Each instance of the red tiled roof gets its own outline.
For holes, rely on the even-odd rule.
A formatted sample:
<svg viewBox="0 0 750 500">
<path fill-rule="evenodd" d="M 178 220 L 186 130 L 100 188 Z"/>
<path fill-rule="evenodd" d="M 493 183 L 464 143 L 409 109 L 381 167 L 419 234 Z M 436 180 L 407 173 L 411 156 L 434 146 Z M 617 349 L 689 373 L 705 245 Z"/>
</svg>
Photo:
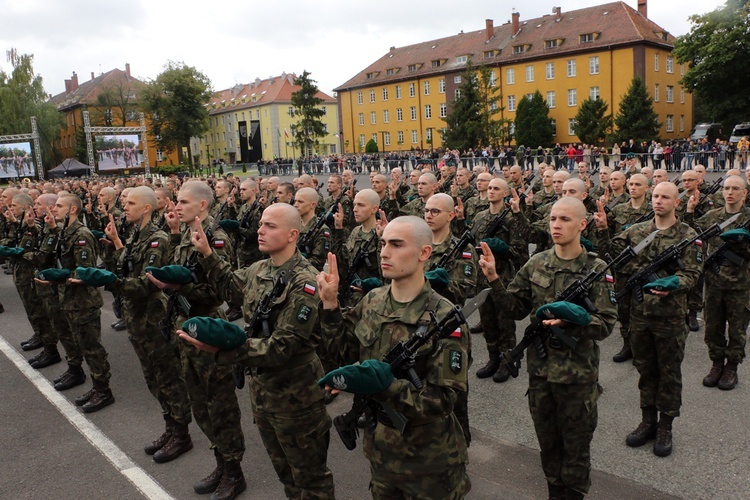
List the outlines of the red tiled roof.
<svg viewBox="0 0 750 500">
<path fill-rule="evenodd" d="M 466 64 L 457 62 L 457 57 L 465 55 L 472 56 L 475 65 L 482 64 L 492 66 L 579 52 L 585 52 L 605 47 L 644 43 L 671 48 L 675 39 L 663 29 L 623 2 L 613 2 L 597 6 L 562 13 L 559 21 L 554 14 L 527 20 L 520 19 L 520 31 L 514 35 L 511 22 L 493 28 L 493 36 L 488 41 L 486 29 L 451 36 L 399 48 L 392 48 L 389 52 L 336 89 L 340 91 L 380 83 L 446 73 L 463 70 Z M 582 44 L 579 40 L 579 35 L 597 32 L 599 36 L 593 41 Z M 545 49 L 545 40 L 564 40 L 560 46 L 550 49 Z M 524 45 L 528 48 L 523 54 L 514 54 L 513 46 Z M 500 51 L 494 58 L 484 58 L 484 52 Z M 414 71 L 408 71 L 409 65 L 422 65 Z M 387 70 L 398 69 L 394 75 L 387 75 Z M 442 61 L 438 67 L 433 67 L 432 61 Z"/>
<path fill-rule="evenodd" d="M 83 105 L 95 105 L 98 96 L 102 90 L 110 86 L 121 86 L 125 89 L 131 89 L 136 93 L 147 84 L 131 76 L 128 76 L 125 71 L 115 68 L 88 81 L 81 83 L 78 88 L 69 93 L 63 92 L 50 98 L 48 102 L 56 106 L 59 111 Z"/>
</svg>

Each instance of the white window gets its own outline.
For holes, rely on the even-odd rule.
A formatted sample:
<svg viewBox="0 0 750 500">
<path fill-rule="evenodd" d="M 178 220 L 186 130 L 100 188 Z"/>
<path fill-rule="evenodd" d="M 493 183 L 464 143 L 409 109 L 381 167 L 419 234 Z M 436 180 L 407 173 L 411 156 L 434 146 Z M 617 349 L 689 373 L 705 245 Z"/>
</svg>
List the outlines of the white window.
<svg viewBox="0 0 750 500">
<path fill-rule="evenodd" d="M 287 112 L 288 116 L 294 116 L 294 108 L 293 106 L 289 106 Z"/>
<path fill-rule="evenodd" d="M 431 141 L 432 139 L 432 129 L 430 128 L 428 128 L 426 132 L 426 139 L 427 141 Z"/>
<path fill-rule="evenodd" d="M 660 62 L 659 59 L 659 53 L 655 53 L 654 58 L 654 71 L 659 71 Z"/>
<path fill-rule="evenodd" d="M 571 118 L 569 118 L 568 121 L 568 135 L 571 136 L 575 136 L 574 128 L 575 124 L 575 119 Z"/>
<path fill-rule="evenodd" d="M 389 123 L 389 110 L 383 110 L 383 123 Z"/>
<path fill-rule="evenodd" d="M 590 88 L 590 99 L 595 100 L 601 99 L 600 98 L 600 87 L 598 86 L 594 86 Z"/>
<path fill-rule="evenodd" d="M 589 43 L 594 41 L 594 34 L 592 33 L 586 33 L 588 34 L 584 34 L 580 35 L 580 43 Z"/>
<path fill-rule="evenodd" d="M 682 87 L 680 87 L 680 103 L 683 104 L 685 103 L 685 89 Z"/>
<path fill-rule="evenodd" d="M 375 142 L 377 143 L 378 139 L 377 133 L 374 133 L 371 135 L 371 139 Z"/>
<path fill-rule="evenodd" d="M 438 84 L 439 82 L 439 93 L 444 94 L 445 92 L 445 80 L 444 78 L 440 78 Z"/>
<path fill-rule="evenodd" d="M 494 111 L 494 110 L 498 109 L 498 106 L 497 101 L 492 101 L 490 105 L 490 109 Z"/>
<path fill-rule="evenodd" d="M 577 106 L 577 89 L 569 89 L 568 92 L 568 106 Z"/>
<path fill-rule="evenodd" d="M 514 95 L 510 95 L 509 97 L 508 95 L 508 111 L 515 111 L 516 109 L 516 98 Z"/>
<path fill-rule="evenodd" d="M 684 76 L 684 64 L 681 64 L 680 67 L 680 75 L 683 76 Z"/>
<path fill-rule="evenodd" d="M 396 95 L 396 99 L 401 99 L 402 97 L 402 92 L 401 87 L 400 85 L 396 85 L 395 89 Z"/>
<path fill-rule="evenodd" d="M 462 78 L 459 74 L 459 76 L 454 76 L 454 84 L 460 84 L 462 82 Z"/>
<path fill-rule="evenodd" d="M 447 115 L 447 106 L 445 103 L 441 103 L 440 106 L 440 118 L 445 118 Z"/>
<path fill-rule="evenodd" d="M 463 56 L 459 56 L 456 58 L 456 62 L 460 64 L 465 63 L 466 63 L 468 58 L 466 55 L 461 55 Z"/>
<path fill-rule="evenodd" d="M 414 83 L 410 83 L 409 86 L 409 97 L 415 97 L 416 95 L 416 84 Z"/>
<path fill-rule="evenodd" d="M 496 80 L 496 74 L 493 70 L 490 74 L 490 76 L 489 83 L 490 87 L 495 87 L 497 83 Z"/>
<path fill-rule="evenodd" d="M 546 99 L 548 107 L 552 109 L 556 107 L 556 96 L 554 91 L 548 91 L 546 94 Z"/>
<path fill-rule="evenodd" d="M 532 65 L 527 65 L 525 69 L 526 78 L 526 82 L 533 82 L 534 80 L 534 66 Z"/>
<path fill-rule="evenodd" d="M 556 120 L 554 119 L 550 119 L 550 122 L 553 129 L 553 136 L 555 136 L 557 135 L 556 130 Z"/>
<path fill-rule="evenodd" d="M 158 161 L 164 161 L 164 158 L 163 153 L 161 150 L 157 150 L 156 155 L 157 162 Z"/>
<path fill-rule="evenodd" d="M 533 93 L 529 93 L 525 95 L 525 98 L 529 101 L 531 101 L 533 99 L 534 95 Z"/>
<path fill-rule="evenodd" d="M 370 90 L 370 103 L 374 103 L 375 101 L 375 90 Z"/>
<path fill-rule="evenodd" d="M 659 102 L 660 96 L 660 88 L 659 84 L 655 84 L 654 87 L 654 100 L 655 102 Z"/>
<path fill-rule="evenodd" d="M 410 107 L 410 119 L 413 121 L 417 119 L 417 109 L 415 106 L 411 106 L 413 107 Z"/>
<path fill-rule="evenodd" d="M 432 115 L 431 106 L 430 104 L 426 104 L 424 107 L 424 114 L 426 119 L 432 118 L 431 117 Z"/>
<path fill-rule="evenodd" d="M 376 111 L 371 111 L 371 124 L 376 124 Z"/>
<path fill-rule="evenodd" d="M 510 68 L 506 70 L 506 80 L 507 84 L 514 84 L 515 82 L 515 70 L 512 68 Z"/>
<path fill-rule="evenodd" d="M 674 73 L 674 58 L 671 54 L 666 57 L 666 72 L 670 74 Z"/>
<path fill-rule="evenodd" d="M 567 76 L 570 77 L 575 77 L 576 75 L 576 60 L 574 59 L 571 59 L 567 60 Z"/>
<path fill-rule="evenodd" d="M 403 131 L 398 131 L 397 134 L 397 141 L 399 144 L 403 144 L 404 140 L 404 135 Z"/>
<path fill-rule="evenodd" d="M 327 108 L 326 106 L 322 106 L 323 115 L 327 115 Z"/>
<path fill-rule="evenodd" d="M 403 120 L 403 113 L 402 108 L 397 108 L 396 112 L 397 114 L 397 120 L 398 122 L 402 122 Z"/>
<path fill-rule="evenodd" d="M 680 132 L 684 132 L 684 115 L 680 115 Z"/>
<path fill-rule="evenodd" d="M 599 63 L 599 56 L 592 56 L 590 57 L 589 58 L 589 70 L 591 75 L 594 75 L 599 74 L 600 70 Z"/>
<path fill-rule="evenodd" d="M 552 39 L 554 40 L 546 40 L 545 43 L 545 49 L 550 49 L 558 47 L 559 44 L 557 39 Z"/>
<path fill-rule="evenodd" d="M 669 132 L 674 132 L 674 116 L 672 115 L 667 115 L 666 118 L 666 131 Z"/>
<path fill-rule="evenodd" d="M 555 78 L 555 68 L 554 63 L 550 62 L 551 63 L 546 63 L 546 78 L 547 80 L 551 80 Z"/>
<path fill-rule="evenodd" d="M 424 81 L 423 83 L 423 87 L 424 95 L 430 95 L 430 81 Z"/>
<path fill-rule="evenodd" d="M 384 87 L 383 89 L 382 87 L 382 100 L 384 101 L 388 101 L 388 89 Z"/>
<path fill-rule="evenodd" d="M 358 116 L 359 120 L 359 124 L 360 126 L 364 126 L 365 122 L 364 113 L 359 113 Z"/>
<path fill-rule="evenodd" d="M 384 135 L 384 142 L 385 146 L 389 146 L 391 143 L 390 132 L 384 132 L 383 137 Z"/>
<path fill-rule="evenodd" d="M 411 136 L 412 138 L 412 143 L 416 144 L 417 142 L 418 144 L 418 134 L 417 130 L 412 130 Z"/>
<path fill-rule="evenodd" d="M 461 90 L 460 88 L 456 88 L 454 91 L 454 99 L 459 99 L 461 95 Z"/>
<path fill-rule="evenodd" d="M 365 139 L 366 139 L 364 134 L 361 134 L 359 137 L 359 141 L 360 147 L 365 147 Z"/>
<path fill-rule="evenodd" d="M 666 102 L 669 103 L 673 103 L 674 101 L 674 87 L 670 85 L 666 85 Z"/>
</svg>

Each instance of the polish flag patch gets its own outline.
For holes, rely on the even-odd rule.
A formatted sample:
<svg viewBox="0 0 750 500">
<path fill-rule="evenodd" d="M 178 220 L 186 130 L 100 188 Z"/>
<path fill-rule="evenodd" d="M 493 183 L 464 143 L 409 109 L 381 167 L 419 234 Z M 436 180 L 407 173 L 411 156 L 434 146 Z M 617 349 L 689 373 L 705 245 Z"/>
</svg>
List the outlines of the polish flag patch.
<svg viewBox="0 0 750 500">
<path fill-rule="evenodd" d="M 324 231 L 324 236 L 326 237 L 330 237 L 330 232 L 328 231 Z"/>
<path fill-rule="evenodd" d="M 605 277 L 605 281 L 608 283 L 614 283 L 614 279 L 612 275 L 610 274 L 606 274 Z"/>
<path fill-rule="evenodd" d="M 702 247 L 702 240 L 699 239 L 695 241 L 695 245 L 696 245 L 700 247 Z"/>
<path fill-rule="evenodd" d="M 224 240 L 216 240 L 214 243 L 214 248 L 222 248 L 226 245 L 225 244 Z"/>
<path fill-rule="evenodd" d="M 462 252 L 462 258 L 465 259 L 470 259 L 472 258 L 472 254 L 469 252 Z"/>
<path fill-rule="evenodd" d="M 460 338 L 462 337 L 462 333 L 460 327 L 455 330 L 449 336 L 449 338 Z"/>
<path fill-rule="evenodd" d="M 314 295 L 316 291 L 316 287 L 310 284 L 306 283 L 303 287 L 303 292 L 308 293 L 306 294 Z"/>
<path fill-rule="evenodd" d="M 84 246 L 86 245 L 86 241 L 84 240 L 79 240 L 78 243 L 79 246 Z"/>
<path fill-rule="evenodd" d="M 157 241 L 153 241 L 155 242 L 151 242 L 150 247 L 153 248 L 157 248 L 159 246 L 159 242 Z"/>
</svg>

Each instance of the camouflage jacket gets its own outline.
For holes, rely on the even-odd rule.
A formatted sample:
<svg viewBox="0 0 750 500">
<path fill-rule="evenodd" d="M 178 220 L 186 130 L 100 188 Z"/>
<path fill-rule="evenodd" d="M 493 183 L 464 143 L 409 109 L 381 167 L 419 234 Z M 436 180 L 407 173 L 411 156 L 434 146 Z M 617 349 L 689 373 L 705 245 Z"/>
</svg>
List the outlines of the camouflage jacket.
<svg viewBox="0 0 750 500">
<path fill-rule="evenodd" d="M 329 251 L 331 251 L 331 231 L 324 223 L 311 243 L 310 253 L 307 253 L 307 249 L 300 249 L 304 254 L 305 258 L 319 271 L 322 271 L 325 264 L 326 264 Z M 312 217 L 308 223 L 303 225 L 299 237 L 298 242 L 313 229 L 317 221 L 317 217 Z"/>
<path fill-rule="evenodd" d="M 236 206 L 231 206 L 226 202 L 222 203 L 217 200 L 215 200 L 209 212 L 210 216 L 215 219 L 221 214 L 220 220 L 224 220 L 231 219 L 236 220 L 237 216 L 237 211 Z"/>
<path fill-rule="evenodd" d="M 71 270 L 71 277 L 75 278 L 75 271 L 77 267 L 95 267 L 97 263 L 97 253 L 98 243 L 90 230 L 83 225 L 80 220 L 76 219 L 69 223 L 68 227 L 62 231 L 62 236 L 60 260 L 63 267 Z M 60 285 L 60 304 L 61 310 L 76 310 L 94 308 L 100 308 L 103 304 L 101 293 L 98 288 L 75 284 Z M 60 228 L 51 229 L 51 233 L 60 231 Z"/>
<path fill-rule="evenodd" d="M 349 273 L 352 263 L 360 249 L 370 240 L 374 237 L 376 239 L 369 245 L 367 257 L 368 255 L 369 266 L 365 260 L 354 272 L 361 279 L 373 277 L 381 278 L 380 265 L 380 241 L 376 234 L 374 229 L 368 232 L 364 231 L 361 224 L 352 230 L 347 238 L 344 229 L 334 229 L 333 234 L 333 238 L 332 251 L 337 255 L 339 274 L 343 280 L 345 276 Z M 347 284 L 341 283 L 342 288 Z"/>
<path fill-rule="evenodd" d="M 41 231 L 41 227 L 35 223 L 32 227 L 23 224 L 20 239 L 14 246 L 24 248 L 24 253 L 17 257 L 11 258 L 14 263 L 13 270 L 13 275 L 15 284 L 21 286 L 31 286 L 35 275 L 35 267 L 34 262 L 30 259 L 24 258 L 25 252 L 35 252 L 38 238 Z"/>
<path fill-rule="evenodd" d="M 180 295 L 186 298 L 191 305 L 190 316 L 204 316 L 219 317 L 219 308 L 223 302 L 216 284 L 208 280 L 206 274 L 201 266 L 196 262 L 193 271 L 197 278 L 196 282 L 182 285 L 179 290 Z M 170 234 L 170 250 L 167 262 L 178 265 L 185 265 L 194 250 L 191 240 L 191 229 L 187 226 L 181 234 Z M 213 239 L 212 248 L 219 258 L 231 264 L 234 260 L 234 254 L 231 240 L 221 227 L 217 226 L 213 231 Z M 214 219 L 208 215 L 202 222 L 203 231 L 208 231 L 214 223 Z M 183 316 L 178 319 L 177 326 L 187 318 Z"/>
<path fill-rule="evenodd" d="M 215 356 L 218 362 L 224 364 L 241 364 L 255 369 L 250 386 L 255 410 L 269 412 L 291 412 L 304 409 L 323 399 L 323 392 L 316 382 L 324 375 L 321 363 L 315 352 L 320 336 L 318 314 L 320 301 L 316 291 L 315 268 L 297 251 L 292 258 L 279 267 L 274 267 L 269 259 L 257 262 L 246 268 L 233 272 L 230 266 L 215 255 L 199 259 L 210 281 L 216 284 L 223 298 L 232 303 L 242 304 L 245 319 L 248 323 L 259 302 L 274 286 L 273 279 L 281 270 L 291 274 L 283 292 L 272 304 L 269 320 L 271 335 L 268 339 L 258 335 L 248 339 L 242 347 L 229 351 L 221 351 Z M 260 331 L 262 325 L 256 325 L 256 331 Z"/>
<path fill-rule="evenodd" d="M 710 196 L 706 196 L 697 206 L 694 211 L 694 217 L 701 217 L 717 207 L 715 205 L 713 200 Z M 687 204 L 689 199 L 689 195 L 685 195 L 677 207 L 676 212 L 677 217 L 681 220 L 684 220 L 687 213 Z"/>
<path fill-rule="evenodd" d="M 422 381 L 423 389 L 418 391 L 406 379 L 395 379 L 386 390 L 373 396 L 376 401 L 390 405 L 409 419 L 409 431 L 402 435 L 397 429 L 378 423 L 374 432 L 364 431 L 364 453 L 374 467 L 400 474 L 433 474 L 468 461 L 467 450 L 463 434 L 453 411 L 459 392 L 466 392 L 468 388 L 468 327 L 463 326 L 447 338 L 432 341 L 418 351 L 414 369 Z M 418 296 L 408 304 L 396 304 L 392 298 L 390 284 L 371 291 L 352 309 L 323 310 L 321 317 L 324 347 L 335 362 L 341 366 L 371 359 L 381 359 L 396 343 L 409 339 L 415 332 L 422 316 L 429 307 L 433 293 L 428 281 Z M 435 313 L 439 319 L 445 318 L 453 305 L 445 299 L 438 298 Z"/>
<path fill-rule="evenodd" d="M 235 247 L 238 258 L 241 262 L 245 261 L 252 262 L 263 259 L 263 256 L 258 247 L 258 238 L 257 234 L 260 224 L 260 220 L 263 210 L 259 202 L 251 204 L 244 203 L 239 210 L 237 215 L 240 226 L 237 231 L 237 235 Z"/>
<path fill-rule="evenodd" d="M 642 216 L 652 211 L 651 205 L 648 201 L 644 201 L 640 208 L 633 208 L 631 203 L 621 203 L 615 206 L 607 215 L 608 227 L 611 234 L 618 234 L 636 222 Z M 597 229 L 597 233 L 601 231 Z"/>
<path fill-rule="evenodd" d="M 477 246 L 484 238 L 498 238 L 504 241 L 510 248 L 510 253 L 508 257 L 504 258 L 496 259 L 496 269 L 501 279 L 505 283 L 509 282 L 515 274 L 517 270 L 521 268 L 528 259 L 528 245 L 513 228 L 514 224 L 512 211 L 507 214 L 503 222 L 505 227 L 496 232 L 492 235 L 487 234 L 488 227 L 491 223 L 501 212 L 494 214 L 488 209 L 477 214 L 474 223 L 473 229 Z M 487 286 L 486 279 L 482 273 L 478 278 L 478 287 L 481 289 Z"/>
<path fill-rule="evenodd" d="M 415 216 L 422 218 L 424 215 L 424 210 L 426 203 L 421 197 L 417 197 L 417 198 L 409 202 L 402 206 L 398 210 L 398 215 L 402 216 L 406 215 L 410 215 Z"/>
<path fill-rule="evenodd" d="M 464 214 L 467 226 L 472 227 L 474 221 L 478 213 L 488 209 L 490 203 L 488 198 L 481 199 L 478 195 L 469 199 L 464 205 Z"/>
<path fill-rule="evenodd" d="M 457 193 L 456 197 L 461 199 L 464 204 L 474 197 L 478 196 L 478 192 L 476 188 L 472 185 L 468 185 L 468 186 L 464 188 L 458 187 Z"/>
<path fill-rule="evenodd" d="M 599 349 L 597 342 L 609 336 L 618 318 L 613 286 L 605 275 L 589 289 L 588 297 L 598 310 L 590 313 L 593 321 L 587 326 L 568 324 L 565 328 L 566 334 L 580 338 L 576 348 L 572 349 L 564 344 L 561 349 L 549 348 L 547 359 L 539 359 L 534 348 L 527 349 L 528 360 L 527 370 L 530 375 L 546 378 L 551 383 L 576 384 L 598 381 Z M 606 263 L 592 253 L 582 252 L 580 256 L 572 260 L 559 259 L 553 248 L 532 256 L 506 288 L 497 280 L 491 283 L 495 303 L 519 321 L 529 314 L 534 315 L 538 307 L 556 301 L 558 295 L 576 280 L 605 267 Z"/>
<path fill-rule="evenodd" d="M 701 273 L 703 254 L 700 240 L 683 251 L 682 259 L 685 269 L 680 269 L 676 261 L 671 261 L 656 272 L 660 278 L 675 275 L 679 278 L 679 289 L 671 292 L 665 297 L 645 293 L 643 302 L 639 302 L 635 293 L 631 299 L 631 315 L 662 317 L 683 319 L 687 311 L 687 293 L 697 282 Z M 650 264 L 656 257 L 669 247 L 686 239 L 696 236 L 696 232 L 686 224 L 678 221 L 673 226 L 659 231 L 655 240 L 648 245 L 638 256 L 620 269 L 623 274 L 631 275 Z M 610 240 L 608 233 L 602 234 L 599 242 L 601 252 L 615 257 L 626 248 L 635 246 L 657 229 L 653 220 L 652 220 L 633 225 Z"/>
<path fill-rule="evenodd" d="M 727 261 L 720 262 L 718 275 L 709 269 L 704 269 L 706 287 L 727 290 L 750 290 L 750 249 L 746 243 L 737 242 L 728 244 L 728 249 L 744 260 L 743 265 L 738 267 Z M 721 223 L 734 215 L 726 212 L 725 208 L 719 208 L 710 211 L 698 219 L 694 219 L 694 214 L 686 214 L 685 221 L 697 230 L 705 230 L 714 224 Z M 724 243 L 718 235 L 702 243 L 706 258 L 712 254 L 718 247 Z M 750 208 L 744 206 L 741 211 L 742 216 L 724 231 L 734 229 L 750 220 Z"/>
<path fill-rule="evenodd" d="M 476 251 L 472 245 L 467 245 L 456 259 L 452 259 L 445 268 L 450 278 L 449 285 L 432 288 L 454 304 L 463 304 L 467 298 L 475 295 L 477 285 L 478 261 Z M 442 243 L 432 245 L 432 252 L 425 268 L 427 270 L 441 259 L 459 239 L 455 237 L 451 237 Z"/>
<path fill-rule="evenodd" d="M 342 199 L 341 204 L 343 209 L 344 217 L 344 222 L 343 224 L 345 228 L 353 228 L 356 224 L 353 213 L 353 204 L 351 199 L 345 194 Z M 323 211 L 329 210 L 335 201 L 336 197 L 330 195 L 324 200 L 323 207 Z"/>
</svg>

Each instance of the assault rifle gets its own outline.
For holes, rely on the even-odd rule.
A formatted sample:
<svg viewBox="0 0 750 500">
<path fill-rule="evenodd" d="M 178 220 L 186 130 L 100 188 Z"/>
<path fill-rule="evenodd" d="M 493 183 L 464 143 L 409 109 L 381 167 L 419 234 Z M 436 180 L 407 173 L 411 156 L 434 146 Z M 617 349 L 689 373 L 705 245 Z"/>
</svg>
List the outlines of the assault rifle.
<svg viewBox="0 0 750 500">
<path fill-rule="evenodd" d="M 470 316 L 483 304 L 490 292 L 488 287 L 469 300 L 463 311 L 460 306 L 454 306 L 450 313 L 439 321 L 434 311 L 429 311 L 430 321 L 434 326 L 430 329 L 428 324 L 419 326 L 413 336 L 394 345 L 388 353 L 383 357 L 383 361 L 389 364 L 394 377 L 407 379 L 416 390 L 422 390 L 423 386 L 421 379 L 414 369 L 416 354 L 421 347 L 434 340 L 439 340 L 447 337 L 468 320 L 465 319 Z M 408 424 L 408 419 L 403 415 L 387 405 L 380 405 L 366 395 L 356 393 L 351 410 L 334 418 L 334 425 L 346 448 L 353 451 L 356 447 L 356 442 L 358 435 L 357 421 L 360 416 L 367 412 L 372 416 L 372 411 L 379 411 L 380 408 L 372 409 L 374 405 L 380 406 L 395 427 L 403 434 Z"/>
<path fill-rule="evenodd" d="M 351 262 L 347 274 L 342 282 L 343 288 L 341 291 L 339 299 L 345 305 L 350 298 L 352 293 L 351 285 L 357 276 L 357 270 L 364 264 L 369 270 L 372 266 L 369 256 L 369 248 L 378 238 L 377 232 L 374 229 L 372 236 L 367 240 L 362 243 L 353 260 Z"/>
<path fill-rule="evenodd" d="M 287 276 L 287 271 L 282 270 L 274 277 L 272 289 L 262 297 L 248 323 L 244 328 L 247 338 L 259 338 L 266 339 L 270 337 L 272 333 L 269 321 L 273 302 L 281 296 L 291 278 Z M 244 388 L 245 382 L 246 368 L 241 365 L 233 365 L 232 371 L 235 384 L 238 389 Z"/>
<path fill-rule="evenodd" d="M 724 242 L 704 260 L 704 269 L 707 268 L 717 275 L 720 273 L 720 266 L 726 266 L 730 265 L 738 267 L 742 266 L 746 262 L 744 258 L 739 256 L 730 249 L 730 243 Z M 737 229 L 750 229 L 750 218 L 746 222 L 738 226 Z"/>
<path fill-rule="evenodd" d="M 681 258 L 683 251 L 698 240 L 706 240 L 717 235 L 726 227 L 735 221 L 742 213 L 738 213 L 731 217 L 721 224 L 714 224 L 707 229 L 693 237 L 687 238 L 680 242 L 673 244 L 652 260 L 648 265 L 629 277 L 623 289 L 616 294 L 617 301 L 624 297 L 632 290 L 635 295 L 637 301 L 642 302 L 644 298 L 642 286 L 659 278 L 656 272 L 669 263 L 674 261 L 680 269 L 685 269 L 684 265 Z"/>
<path fill-rule="evenodd" d="M 126 243 L 124 257 L 118 278 L 120 279 L 128 277 L 134 270 L 134 258 L 132 254 L 132 248 L 139 238 L 143 217 L 142 215 L 137 225 L 134 229 L 130 240 Z M 123 297 L 121 293 L 114 295 L 113 312 L 118 320 L 123 318 L 122 313 Z"/>
<path fill-rule="evenodd" d="M 515 379 L 518 375 L 525 350 L 533 344 L 537 355 L 541 360 L 548 356 L 547 347 L 544 342 L 549 338 L 548 344 L 555 348 L 562 348 L 562 342 L 572 349 L 576 348 L 579 338 L 567 335 L 561 327 L 546 327 L 539 318 L 533 318 L 530 324 L 526 329 L 522 338 L 516 346 L 501 355 L 501 362 Z M 610 268 L 623 265 L 634 258 L 655 238 L 658 231 L 654 231 L 645 239 L 635 247 L 628 247 L 599 271 L 591 271 L 584 277 L 576 280 L 567 287 L 555 300 L 575 303 L 583 307 L 589 312 L 597 312 L 596 308 L 587 295 L 594 283 L 600 280 Z"/>
<path fill-rule="evenodd" d="M 256 196 L 256 199 L 245 213 L 240 223 L 240 230 L 238 234 L 238 237 L 240 244 L 244 243 L 246 237 L 242 234 L 241 229 L 248 229 L 248 226 L 251 214 L 255 211 L 258 203 L 258 199 Z"/>
<path fill-rule="evenodd" d="M 70 219 L 70 212 L 68 211 L 65 216 L 62 229 L 59 234 L 58 238 L 56 242 L 55 251 L 55 265 L 57 269 L 61 269 L 65 267 L 62 263 L 62 253 L 66 250 L 63 248 L 64 230 L 68 227 Z"/>
<path fill-rule="evenodd" d="M 311 254 L 313 249 L 313 245 L 318 235 L 322 228 L 332 215 L 337 212 L 338 206 L 341 202 L 346 194 L 351 188 L 351 187 L 356 185 L 357 179 L 353 178 L 351 183 L 345 188 L 343 188 L 338 196 L 327 211 L 319 215 L 312 229 L 301 238 L 298 241 L 297 248 L 303 253 L 307 255 Z"/>
</svg>

